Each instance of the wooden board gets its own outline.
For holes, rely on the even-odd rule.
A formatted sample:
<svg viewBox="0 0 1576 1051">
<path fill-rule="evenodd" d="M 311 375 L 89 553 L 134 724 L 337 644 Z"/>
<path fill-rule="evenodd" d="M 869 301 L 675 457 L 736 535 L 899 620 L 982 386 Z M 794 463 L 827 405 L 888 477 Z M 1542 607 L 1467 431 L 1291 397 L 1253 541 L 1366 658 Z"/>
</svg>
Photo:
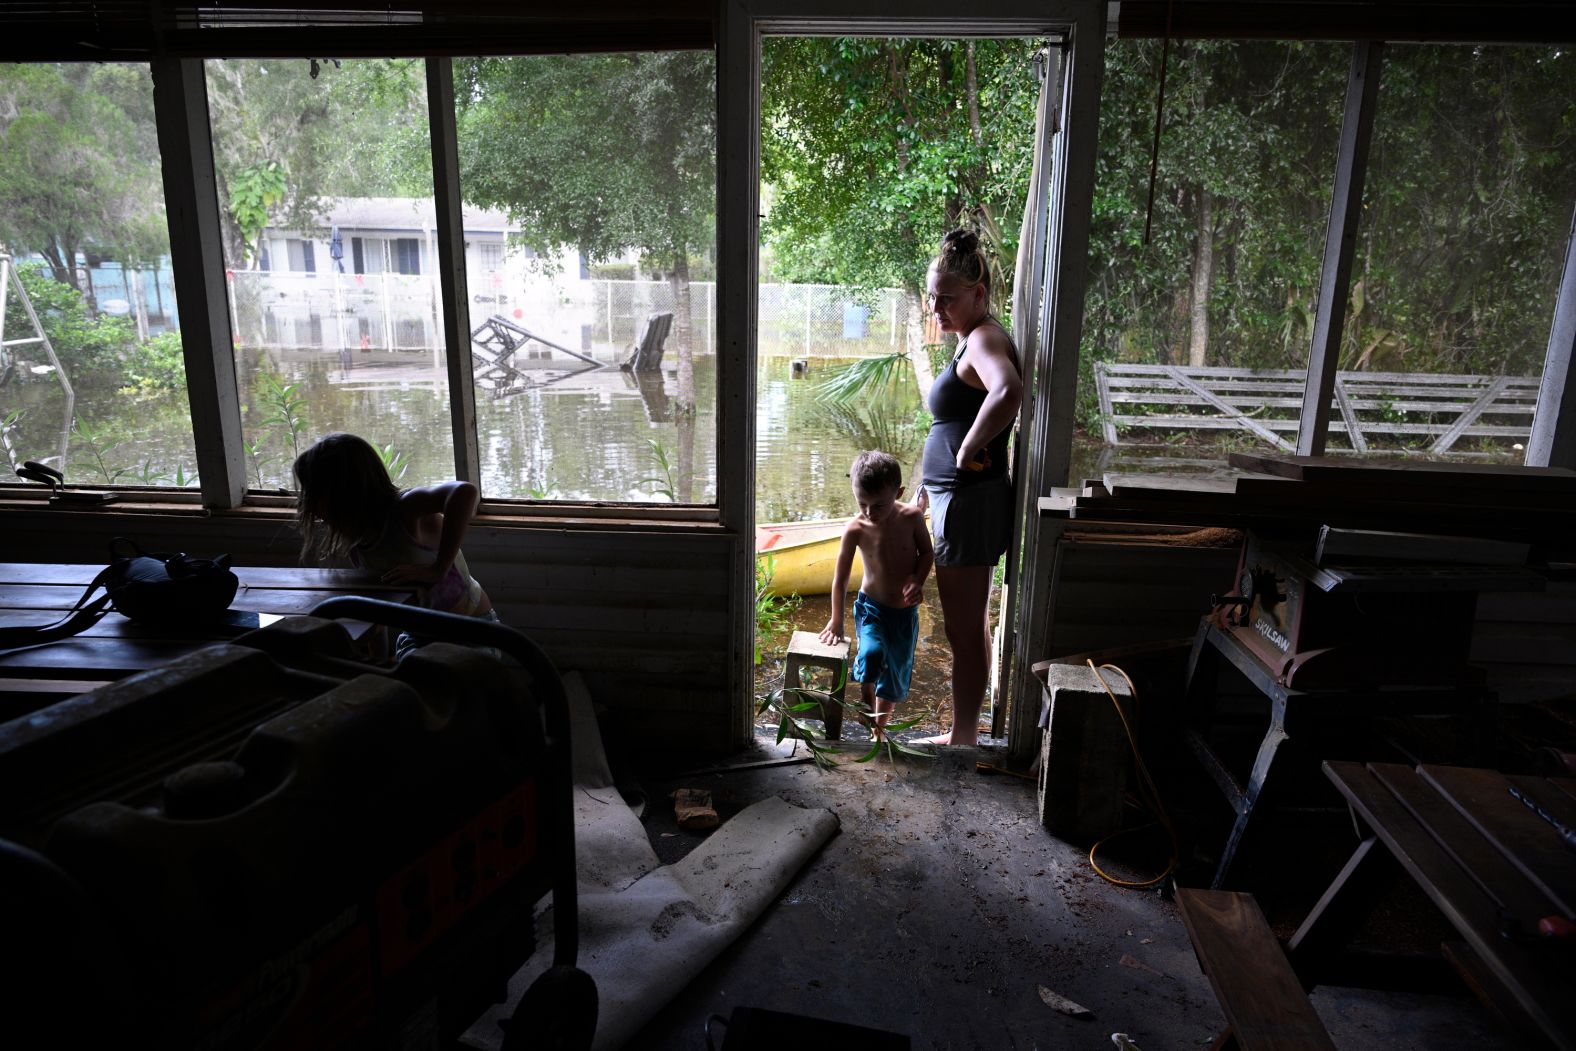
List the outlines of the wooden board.
<svg viewBox="0 0 1576 1051">
<path fill-rule="evenodd" d="M 1533 883 L 1555 902 L 1564 916 L 1576 916 L 1576 852 L 1562 843 L 1550 825 L 1509 793 L 1510 782 L 1502 775 L 1492 771 L 1426 765 L 1419 768 L 1419 776 L 1450 802 Z M 1556 794 L 1550 789 L 1527 786 L 1540 803 Z"/>
<path fill-rule="evenodd" d="M 1395 858 L 1457 930 L 1498 982 L 1504 986 L 1518 1009 L 1561 1048 L 1576 1051 L 1576 1002 L 1569 994 L 1576 985 L 1576 962 L 1551 954 L 1548 946 L 1501 936 L 1497 903 L 1480 882 L 1449 853 L 1370 769 L 1358 763 L 1326 761 L 1324 770 L 1362 821 L 1376 833 Z M 1405 766 L 1374 764 L 1392 782 L 1404 776 L 1416 776 Z"/>
<path fill-rule="evenodd" d="M 1240 1048 L 1249 1051 L 1335 1049 L 1256 901 L 1250 895 L 1233 892 L 1178 888 L 1177 902 L 1197 957 L 1208 978 Z"/>
<path fill-rule="evenodd" d="M 237 591 L 231 609 L 287 615 L 305 615 L 320 603 L 336 595 L 359 594 L 353 591 L 329 591 L 312 589 L 243 587 Z M 34 610 L 40 612 L 40 617 L 23 623 L 49 624 L 48 612 L 61 614 L 71 609 L 82 596 L 82 589 L 74 586 L 0 584 L 0 609 L 19 611 Z M 396 601 L 402 596 L 408 599 L 412 593 L 408 590 L 382 593 L 375 597 Z"/>
<path fill-rule="evenodd" d="M 1468 819 L 1446 799 L 1424 782 L 1409 768 L 1386 764 L 1374 764 L 1370 768 L 1374 776 L 1397 797 L 1419 823 L 1428 828 L 1451 856 L 1465 869 L 1475 874 L 1493 893 L 1526 932 L 1534 931 L 1540 918 L 1558 910 L 1558 904 L 1507 857 Z"/>
<path fill-rule="evenodd" d="M 1302 481 L 1353 481 L 1382 476 L 1396 485 L 1455 485 L 1481 489 L 1576 493 L 1576 472 L 1569 469 L 1434 461 L 1397 461 L 1234 452 L 1227 456 L 1230 466 L 1249 471 Z"/>
<path fill-rule="evenodd" d="M 1373 501 L 1475 506 L 1486 498 L 1482 489 L 1452 481 L 1437 485 L 1409 474 L 1397 481 L 1391 473 L 1379 471 L 1349 478 L 1312 480 L 1308 481 L 1260 476 L 1238 478 L 1234 490 L 1239 496 L 1266 503 L 1326 504 L 1342 501 Z M 1519 489 L 1493 489 L 1491 499 L 1496 506 L 1569 511 L 1576 508 L 1576 493 Z"/>
</svg>

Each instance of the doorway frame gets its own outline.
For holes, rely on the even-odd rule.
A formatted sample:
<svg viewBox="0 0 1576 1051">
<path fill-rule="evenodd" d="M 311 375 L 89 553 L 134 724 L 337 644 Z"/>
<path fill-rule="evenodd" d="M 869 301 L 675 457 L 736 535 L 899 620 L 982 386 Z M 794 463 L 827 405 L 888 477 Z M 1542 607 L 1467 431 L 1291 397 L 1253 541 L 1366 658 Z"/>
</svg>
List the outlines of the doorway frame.
<svg viewBox="0 0 1576 1051">
<path fill-rule="evenodd" d="M 721 0 L 717 20 L 718 83 L 718 261 L 719 511 L 722 525 L 735 540 L 729 604 L 739 682 L 752 682 L 754 563 L 758 267 L 761 43 L 765 36 L 1060 37 L 1066 41 L 1061 125 L 1053 142 L 1049 216 L 1038 258 L 1043 259 L 1038 344 L 1025 354 L 1030 364 L 1028 439 L 1018 457 L 1015 549 L 1022 549 L 1022 579 L 1036 580 L 1044 560 L 1022 532 L 1041 495 L 1064 483 L 1069 469 L 1094 179 L 1107 4 L 1098 0 L 1064 0 L 1049 4 L 1027 0 L 982 0 L 964 17 L 953 3 L 914 0 L 900 17 L 882 0 L 806 3 L 794 0 Z M 1030 656 L 1023 648 L 1004 645 L 995 677 L 1013 710 L 1022 716 Z M 1018 602 L 1008 640 L 1029 640 L 1034 611 L 1031 602 Z M 754 711 L 748 690 L 735 708 L 737 739 L 749 739 Z M 1009 743 L 1015 753 L 1033 748 L 1017 716 L 1009 724 Z"/>
</svg>

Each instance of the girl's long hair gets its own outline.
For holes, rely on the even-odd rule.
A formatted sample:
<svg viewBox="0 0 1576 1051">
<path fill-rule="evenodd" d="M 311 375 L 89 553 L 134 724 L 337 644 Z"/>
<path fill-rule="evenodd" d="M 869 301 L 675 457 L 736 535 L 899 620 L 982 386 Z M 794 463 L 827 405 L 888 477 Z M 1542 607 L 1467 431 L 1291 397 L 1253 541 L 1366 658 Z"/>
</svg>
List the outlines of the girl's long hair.
<svg viewBox="0 0 1576 1051">
<path fill-rule="evenodd" d="M 325 435 L 297 457 L 293 469 L 298 491 L 296 523 L 303 539 L 302 563 L 346 560 L 355 546 L 377 540 L 393 513 L 401 491 L 392 481 L 378 452 L 367 441 L 353 434 L 339 432 Z"/>
</svg>

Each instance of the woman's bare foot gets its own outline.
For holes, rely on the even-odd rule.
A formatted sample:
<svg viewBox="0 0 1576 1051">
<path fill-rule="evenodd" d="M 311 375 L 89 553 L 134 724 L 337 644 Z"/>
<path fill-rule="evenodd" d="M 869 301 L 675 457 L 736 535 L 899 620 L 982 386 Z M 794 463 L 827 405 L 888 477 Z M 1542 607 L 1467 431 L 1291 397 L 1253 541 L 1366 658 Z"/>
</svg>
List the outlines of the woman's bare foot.
<svg viewBox="0 0 1576 1051">
<path fill-rule="evenodd" d="M 942 746 L 965 745 L 973 746 L 978 744 L 978 730 L 973 740 L 953 740 L 954 734 L 950 732 L 916 740 L 912 744 L 920 744 Z"/>
</svg>

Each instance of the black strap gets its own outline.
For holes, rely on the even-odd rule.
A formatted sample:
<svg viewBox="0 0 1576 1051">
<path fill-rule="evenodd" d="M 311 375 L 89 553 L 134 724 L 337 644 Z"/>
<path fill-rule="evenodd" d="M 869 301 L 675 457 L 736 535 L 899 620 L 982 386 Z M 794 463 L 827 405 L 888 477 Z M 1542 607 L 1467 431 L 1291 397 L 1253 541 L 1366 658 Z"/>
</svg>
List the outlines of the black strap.
<svg viewBox="0 0 1576 1051">
<path fill-rule="evenodd" d="M 12 650 L 54 641 L 73 636 L 89 628 L 104 616 L 112 598 L 107 592 L 92 602 L 88 601 L 93 592 L 103 586 L 117 567 L 112 564 L 99 572 L 67 614 L 55 622 L 47 625 L 0 627 L 0 651 Z"/>
</svg>

